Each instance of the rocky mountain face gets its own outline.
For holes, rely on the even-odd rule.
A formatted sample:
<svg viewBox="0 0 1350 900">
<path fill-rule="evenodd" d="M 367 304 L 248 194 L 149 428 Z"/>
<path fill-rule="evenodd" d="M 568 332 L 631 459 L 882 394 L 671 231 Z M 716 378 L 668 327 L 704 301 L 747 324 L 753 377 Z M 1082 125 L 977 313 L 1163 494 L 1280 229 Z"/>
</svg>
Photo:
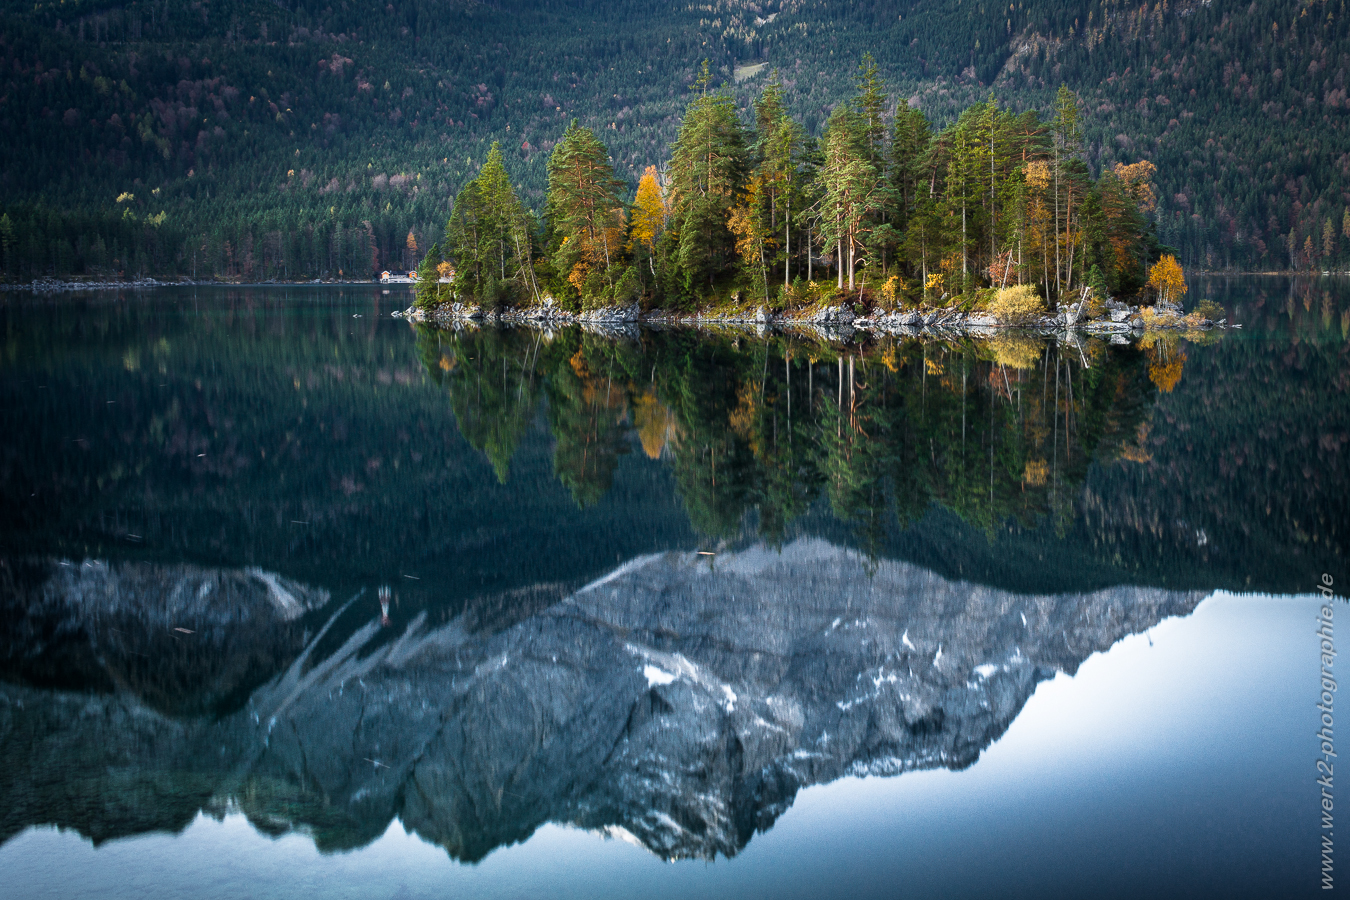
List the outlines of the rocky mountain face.
<svg viewBox="0 0 1350 900">
<path fill-rule="evenodd" d="M 4 683 L 0 693 L 0 840 L 40 822 L 74 827 L 98 840 L 156 828 L 180 828 L 198 812 L 242 808 L 259 828 L 275 833 L 303 825 L 323 849 L 357 846 L 379 836 L 394 817 L 461 860 L 475 861 L 553 821 L 635 840 L 664 858 L 732 856 L 790 806 L 799 788 L 849 775 L 894 775 L 918 768 L 965 768 L 1005 731 L 1040 682 L 1059 670 L 1072 674 L 1086 657 L 1169 616 L 1188 614 L 1203 595 L 1130 587 L 1055 596 L 1018 595 L 941 577 L 909 564 L 870 560 L 817 539 L 802 539 L 779 550 L 760 547 L 714 556 L 672 553 L 637 558 L 554 605 L 494 630 L 474 630 L 462 617 L 434 627 L 421 616 L 397 636 L 383 635 L 377 618 L 345 635 L 320 633 L 236 712 L 218 718 L 167 716 L 124 689 L 100 694 Z M 320 659 L 315 647 L 342 646 Z"/>
</svg>

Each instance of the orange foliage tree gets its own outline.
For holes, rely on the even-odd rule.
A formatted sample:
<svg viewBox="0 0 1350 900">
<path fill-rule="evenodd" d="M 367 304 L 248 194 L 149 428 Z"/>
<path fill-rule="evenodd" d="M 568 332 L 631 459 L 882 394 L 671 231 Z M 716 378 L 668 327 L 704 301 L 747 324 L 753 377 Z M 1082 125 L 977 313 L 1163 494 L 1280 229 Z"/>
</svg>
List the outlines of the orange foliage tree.
<svg viewBox="0 0 1350 900">
<path fill-rule="evenodd" d="M 1163 256 L 1150 270 L 1148 283 L 1158 294 L 1160 302 L 1179 302 L 1187 291 L 1182 267 L 1173 255 L 1168 254 Z"/>
<path fill-rule="evenodd" d="M 600 293 L 613 286 L 613 269 L 620 264 L 625 226 L 623 206 L 618 196 L 624 185 L 615 175 L 606 149 L 590 129 L 580 126 L 574 119 L 552 154 L 548 164 L 549 193 L 548 198 L 549 217 L 562 239 L 554 255 L 554 265 L 583 296 Z"/>
<path fill-rule="evenodd" d="M 653 260 L 656 242 L 664 230 L 668 210 L 657 177 L 656 167 L 648 165 L 639 183 L 632 212 L 632 223 L 629 250 L 636 253 L 640 248 L 646 251 L 651 272 L 656 275 Z"/>
</svg>

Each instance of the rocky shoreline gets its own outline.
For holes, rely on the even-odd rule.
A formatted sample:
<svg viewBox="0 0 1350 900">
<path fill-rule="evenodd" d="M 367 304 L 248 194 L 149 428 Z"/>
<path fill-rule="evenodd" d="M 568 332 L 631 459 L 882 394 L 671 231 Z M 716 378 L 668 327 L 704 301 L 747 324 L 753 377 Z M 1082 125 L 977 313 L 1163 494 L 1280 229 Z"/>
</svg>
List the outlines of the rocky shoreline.
<svg viewBox="0 0 1350 900">
<path fill-rule="evenodd" d="M 1228 329 L 1227 319 L 1215 321 L 1186 315 L 1179 305 L 1160 303 L 1152 307 L 1140 307 L 1114 301 L 1106 303 L 1102 314 L 1090 317 L 1087 303 L 1068 304 L 1053 314 L 1013 322 L 1001 321 L 980 311 L 968 313 L 948 308 L 914 309 L 891 312 L 874 309 L 860 315 L 847 306 L 827 306 L 794 312 L 776 313 L 763 306 L 752 312 L 714 313 L 677 313 L 659 309 L 643 312 L 636 303 L 625 307 L 604 307 L 576 313 L 563 309 L 547 298 L 542 306 L 491 308 L 472 303 L 455 303 L 429 310 L 412 307 L 391 313 L 394 317 L 441 327 L 487 324 L 527 325 L 542 328 L 576 325 L 610 331 L 645 326 L 675 326 L 700 328 L 749 327 L 761 330 L 804 329 L 838 337 L 858 331 L 888 333 L 948 332 L 989 336 L 1010 330 L 1048 335 L 1071 331 L 1126 341 L 1150 330 Z"/>
<path fill-rule="evenodd" d="M 21 291 L 44 294 L 80 291 L 97 291 L 131 289 L 135 290 L 171 286 L 177 286 L 181 284 L 195 284 L 195 282 L 161 281 L 152 278 L 146 278 L 130 281 L 79 281 L 71 282 L 54 279 L 37 279 L 30 283 L 18 284 L 0 284 L 0 291 Z"/>
</svg>

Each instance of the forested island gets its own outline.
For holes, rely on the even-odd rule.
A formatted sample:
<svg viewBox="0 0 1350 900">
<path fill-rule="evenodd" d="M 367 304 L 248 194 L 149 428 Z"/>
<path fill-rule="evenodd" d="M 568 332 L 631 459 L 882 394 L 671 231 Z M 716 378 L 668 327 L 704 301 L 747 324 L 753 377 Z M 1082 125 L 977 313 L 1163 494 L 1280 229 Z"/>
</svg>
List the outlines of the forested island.
<svg viewBox="0 0 1350 900">
<path fill-rule="evenodd" d="M 937 131 L 920 110 L 892 101 L 869 54 L 859 68 L 856 95 L 837 106 L 817 141 L 789 113 L 784 88 L 776 72 L 752 104 L 753 121 L 743 123 L 730 93 L 714 89 L 706 61 L 664 167 L 648 166 L 630 203 L 605 145 L 592 130 L 573 121 L 549 157 L 547 205 L 541 222 L 519 199 L 495 142 L 479 174 L 458 193 L 441 242 L 432 246 L 418 268 L 416 305 L 422 318 L 518 315 L 528 308 L 633 319 L 640 314 L 768 317 L 825 309 L 881 315 L 919 306 L 983 313 L 988 324 L 1030 324 L 1068 300 L 1082 319 L 1102 318 L 1112 297 L 1141 294 L 1174 306 L 1186 289 L 1181 266 L 1159 243 L 1148 215 L 1155 207 L 1152 163 L 1117 164 L 1093 178 L 1083 157 L 1082 114 L 1077 96 L 1061 86 L 1051 120 L 1004 109 L 992 95 Z"/>
</svg>

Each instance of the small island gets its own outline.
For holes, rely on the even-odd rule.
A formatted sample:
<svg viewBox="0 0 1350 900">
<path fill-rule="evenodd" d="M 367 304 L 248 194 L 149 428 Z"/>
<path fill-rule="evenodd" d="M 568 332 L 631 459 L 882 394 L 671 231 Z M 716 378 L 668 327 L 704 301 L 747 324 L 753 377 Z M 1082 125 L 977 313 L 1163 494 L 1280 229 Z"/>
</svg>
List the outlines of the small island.
<svg viewBox="0 0 1350 900">
<path fill-rule="evenodd" d="M 429 322 L 480 320 L 551 322 L 800 325 L 826 329 L 1021 328 L 1122 333 L 1153 328 L 1205 328 L 1227 324 L 1221 307 L 1205 300 L 1187 315 L 1180 303 L 1187 286 L 1176 256 L 1159 243 L 1149 214 L 1154 210 L 1153 163 L 1117 164 L 1093 177 L 1085 158 L 1079 100 L 1062 86 L 1049 123 L 1032 110 L 1013 114 L 991 96 L 936 133 L 923 113 L 903 102 L 890 116 L 891 102 L 869 55 L 860 66 L 856 96 L 836 107 L 818 141 L 788 114 L 784 87 L 775 74 L 754 102 L 747 126 L 728 91 L 712 89 L 706 62 L 665 167 L 648 166 L 631 201 L 596 133 L 574 121 L 551 153 L 546 209 L 540 220 L 519 200 L 495 143 L 479 173 L 457 196 L 442 240 L 431 247 L 416 272 L 416 302 L 402 316 Z"/>
</svg>

